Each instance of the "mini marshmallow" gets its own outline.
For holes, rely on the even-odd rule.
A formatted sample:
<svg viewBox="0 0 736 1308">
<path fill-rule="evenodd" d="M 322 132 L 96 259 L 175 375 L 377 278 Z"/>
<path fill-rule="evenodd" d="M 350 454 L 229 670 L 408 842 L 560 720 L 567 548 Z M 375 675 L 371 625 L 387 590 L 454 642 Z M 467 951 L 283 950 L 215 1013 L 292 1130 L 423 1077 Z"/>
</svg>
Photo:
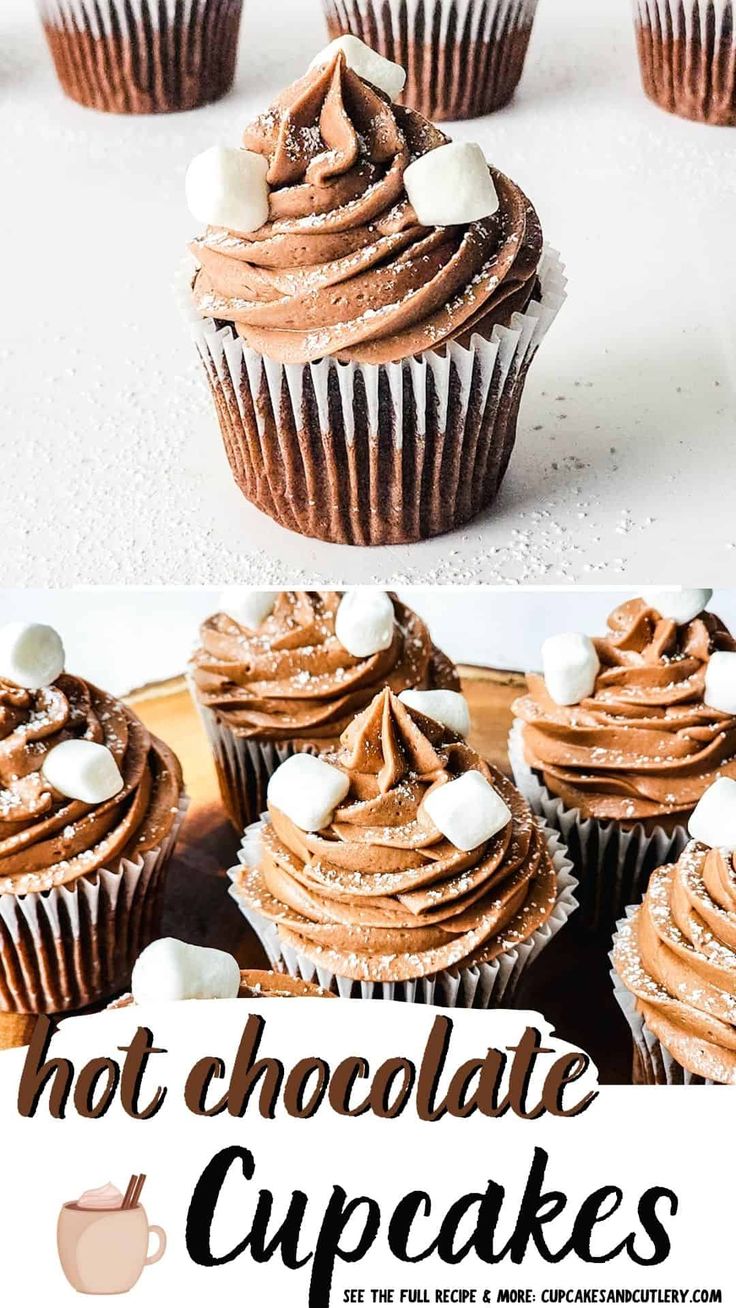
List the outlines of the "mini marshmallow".
<svg viewBox="0 0 736 1308">
<path fill-rule="evenodd" d="M 124 786 L 124 781 L 113 754 L 106 746 L 84 739 L 71 739 L 62 742 L 51 749 L 43 762 L 41 772 L 50 786 L 64 796 L 90 804 L 102 803 L 120 792 Z"/>
<path fill-rule="evenodd" d="M 349 780 L 345 773 L 315 756 L 305 753 L 296 753 L 280 765 L 270 778 L 267 793 L 268 804 L 278 809 L 300 829 L 307 832 L 319 831 L 330 824 L 335 810 L 349 792 Z"/>
<path fill-rule="evenodd" d="M 405 690 L 400 693 L 399 699 L 410 708 L 414 709 L 444 726 L 466 739 L 470 732 L 470 714 L 467 701 L 462 693 L 446 690 Z"/>
<path fill-rule="evenodd" d="M 243 233 L 255 232 L 267 222 L 269 215 L 269 189 L 267 181 L 268 163 L 265 158 L 251 151 L 223 146 L 214 146 L 194 158 L 188 167 L 185 183 L 186 198 L 190 212 L 199 222 Z"/>
<path fill-rule="evenodd" d="M 335 634 L 341 645 L 352 655 L 359 658 L 369 657 L 390 647 L 394 636 L 395 614 L 391 598 L 385 591 L 370 587 L 362 587 L 344 595 L 337 610 L 335 622 Z"/>
<path fill-rule="evenodd" d="M 713 848 L 721 848 L 731 851 L 736 850 L 736 780 L 722 777 L 711 784 L 701 798 L 690 816 L 688 827 L 690 835 L 696 840 Z"/>
<path fill-rule="evenodd" d="M 0 626 L 0 677 L 26 690 L 36 690 L 52 684 L 64 670 L 65 654 L 62 642 L 57 632 L 47 625 L 13 622 Z"/>
<path fill-rule="evenodd" d="M 399 65 L 388 60 L 358 38 L 352 35 L 343 35 L 333 41 L 317 55 L 310 65 L 310 70 L 331 63 L 339 51 L 343 52 L 348 66 L 362 79 L 383 91 L 391 100 L 395 100 L 402 92 L 406 83 L 407 72 Z"/>
<path fill-rule="evenodd" d="M 172 938 L 163 938 L 153 942 L 141 953 L 133 968 L 131 987 L 135 1003 L 197 999 L 232 999 L 238 996 L 240 985 L 240 970 L 236 959 L 222 950 L 197 946 Z"/>
<path fill-rule="evenodd" d="M 405 189 L 420 224 L 427 226 L 448 226 L 468 224 L 493 215 L 499 209 L 499 200 L 487 162 L 480 146 L 470 142 L 450 142 L 427 153 L 411 163 L 405 170 L 404 179 Z"/>
<path fill-rule="evenodd" d="M 233 586 L 224 589 L 221 593 L 219 602 L 221 611 L 249 630 L 257 630 L 274 609 L 278 595 L 277 591 L 258 590 Z"/>
<path fill-rule="evenodd" d="M 547 690 L 552 699 L 559 705 L 574 705 L 593 693 L 600 664 L 594 644 L 588 636 L 580 633 L 562 633 L 544 640 L 542 647 L 542 658 L 544 678 Z"/>
<path fill-rule="evenodd" d="M 702 612 L 711 600 L 713 592 L 710 588 L 686 588 L 678 587 L 664 589 L 646 588 L 641 591 L 641 598 L 663 618 L 671 620 L 680 625 L 688 623 Z"/>
<path fill-rule="evenodd" d="M 736 652 L 716 651 L 710 657 L 705 674 L 704 703 L 709 707 L 725 713 L 736 715 Z"/>
<path fill-rule="evenodd" d="M 457 778 L 430 791 L 423 801 L 423 809 L 434 825 L 455 847 L 466 852 L 475 849 L 505 827 L 512 818 L 511 812 L 502 798 L 481 773 L 470 771 Z"/>
</svg>

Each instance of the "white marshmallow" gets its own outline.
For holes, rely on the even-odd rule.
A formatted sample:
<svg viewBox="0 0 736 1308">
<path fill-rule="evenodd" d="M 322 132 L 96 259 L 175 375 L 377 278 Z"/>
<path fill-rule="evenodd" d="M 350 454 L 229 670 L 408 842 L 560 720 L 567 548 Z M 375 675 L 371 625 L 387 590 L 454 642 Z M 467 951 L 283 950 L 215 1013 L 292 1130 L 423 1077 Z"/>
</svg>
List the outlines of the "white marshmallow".
<svg viewBox="0 0 736 1308">
<path fill-rule="evenodd" d="M 553 700 L 560 705 L 577 704 L 593 692 L 600 663 L 594 644 L 588 636 L 580 633 L 562 633 L 544 640 L 542 647 L 542 660 L 544 677 L 547 690 Z"/>
<path fill-rule="evenodd" d="M 736 652 L 716 651 L 710 657 L 705 673 L 704 702 L 707 706 L 725 713 L 736 715 Z"/>
<path fill-rule="evenodd" d="M 330 824 L 335 810 L 349 792 L 349 780 L 345 773 L 315 756 L 305 753 L 297 753 L 280 765 L 270 778 L 267 793 L 268 803 L 279 810 L 303 831 L 310 832 L 319 831 Z"/>
<path fill-rule="evenodd" d="M 427 226 L 450 226 L 471 223 L 492 215 L 499 209 L 499 200 L 487 162 L 480 146 L 470 142 L 450 142 L 427 153 L 411 163 L 405 170 L 404 181 L 406 192 L 420 224 Z"/>
<path fill-rule="evenodd" d="M 279 592 L 272 590 L 268 591 L 232 586 L 224 589 L 221 593 L 219 603 L 221 611 L 249 630 L 257 630 L 274 609 Z"/>
<path fill-rule="evenodd" d="M 736 850 L 736 780 L 721 776 L 704 793 L 692 813 L 688 825 L 689 833 L 694 839 L 714 848 L 723 848 L 731 851 Z"/>
<path fill-rule="evenodd" d="M 686 588 L 678 587 L 661 589 L 653 588 L 644 588 L 641 593 L 641 598 L 663 618 L 675 621 L 679 626 L 688 623 L 706 608 L 712 597 L 713 591 L 708 588 Z"/>
<path fill-rule="evenodd" d="M 240 985 L 240 969 L 234 957 L 224 951 L 192 945 L 173 938 L 163 938 L 153 942 L 141 953 L 133 968 L 131 987 L 135 1003 L 197 999 L 229 999 L 237 997 Z"/>
<path fill-rule="evenodd" d="M 251 151 L 223 146 L 213 146 L 194 158 L 188 167 L 185 183 L 187 204 L 192 215 L 200 222 L 242 233 L 255 232 L 267 222 L 269 215 L 269 189 L 267 181 L 268 164 L 265 158 Z"/>
<path fill-rule="evenodd" d="M 395 615 L 392 599 L 385 591 L 370 587 L 362 587 L 344 594 L 337 611 L 335 622 L 335 634 L 341 645 L 352 655 L 359 658 L 369 657 L 390 647 L 394 635 Z"/>
<path fill-rule="evenodd" d="M 423 802 L 423 808 L 434 825 L 453 845 L 464 851 L 473 850 L 504 828 L 511 819 L 512 815 L 506 803 L 485 778 L 478 771 L 469 771 L 460 777 L 429 792 Z"/>
<path fill-rule="evenodd" d="M 52 684 L 64 670 L 65 654 L 62 642 L 57 632 L 47 625 L 13 622 L 0 626 L 0 677 L 24 689 L 35 690 Z"/>
<path fill-rule="evenodd" d="M 42 773 L 48 783 L 63 796 L 90 804 L 99 804 L 119 793 L 124 788 L 124 782 L 113 753 L 105 746 L 85 739 L 71 739 L 62 742 L 51 749 L 42 764 Z"/>
<path fill-rule="evenodd" d="M 358 38 L 352 35 L 343 35 L 333 41 L 314 58 L 310 65 L 310 70 L 331 63 L 339 50 L 343 52 L 348 66 L 361 78 L 383 91 L 391 100 L 395 100 L 402 92 L 406 83 L 407 72 L 399 65 L 388 60 Z"/>
<path fill-rule="evenodd" d="M 403 703 L 439 723 L 466 739 L 470 732 L 470 714 L 467 701 L 462 693 L 446 690 L 405 690 L 400 693 L 399 698 Z"/>
</svg>

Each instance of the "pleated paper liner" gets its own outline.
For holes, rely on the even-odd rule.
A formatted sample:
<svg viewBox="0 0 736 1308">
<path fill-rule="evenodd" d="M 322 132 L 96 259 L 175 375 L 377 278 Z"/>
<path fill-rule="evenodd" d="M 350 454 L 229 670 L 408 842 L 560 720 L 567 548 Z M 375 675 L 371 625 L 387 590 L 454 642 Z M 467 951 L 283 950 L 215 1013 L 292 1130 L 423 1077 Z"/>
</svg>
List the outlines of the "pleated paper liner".
<svg viewBox="0 0 736 1308">
<path fill-rule="evenodd" d="M 37 0 L 46 37 L 63 91 L 83 106 L 114 113 L 133 114 L 161 113 L 192 109 L 221 98 L 232 86 L 235 71 L 239 28 L 243 0 Z"/>
<path fill-rule="evenodd" d="M 391 983 L 360 981 L 336 975 L 282 941 L 276 924 L 270 922 L 245 902 L 235 880 L 242 866 L 250 866 L 259 855 L 261 831 L 266 820 L 262 818 L 245 832 L 238 856 L 239 864 L 228 873 L 233 882 L 229 892 L 259 939 L 273 969 L 316 983 L 343 998 L 395 1000 L 449 1007 L 482 1008 L 510 1006 L 523 973 L 567 921 L 576 908 L 575 888 L 576 880 L 564 846 L 555 833 L 545 827 L 544 833 L 557 876 L 557 899 L 550 918 L 526 941 L 506 951 L 492 962 L 468 967 L 460 965 L 428 977 Z"/>
<path fill-rule="evenodd" d="M 529 365 L 565 298 L 565 276 L 558 254 L 546 247 L 539 270 L 541 295 L 507 327 L 495 326 L 489 340 L 475 334 L 467 348 L 453 341 L 443 352 L 427 351 L 418 357 L 387 365 L 340 364 L 329 358 L 307 365 L 282 365 L 249 348 L 230 326 L 194 317 L 191 294 L 189 317 L 214 400 L 233 477 L 247 499 L 285 527 L 309 537 L 356 545 L 401 544 L 436 536 L 464 524 L 493 502 L 506 470 L 516 437 L 517 416 Z"/>
<path fill-rule="evenodd" d="M 432 120 L 465 119 L 489 113 L 509 102 L 521 78 L 538 0 L 322 0 L 331 38 L 350 33 L 407 70 L 407 85 L 400 100 Z"/>
<path fill-rule="evenodd" d="M 301 752 L 318 753 L 317 749 L 302 742 L 258 740 L 239 736 L 220 720 L 215 712 L 199 702 L 196 693 L 190 683 L 190 691 L 203 723 L 213 754 L 222 801 L 230 821 L 240 834 L 267 808 L 267 789 L 270 778 L 279 766 L 294 753 Z M 328 747 L 331 742 L 325 738 L 324 747 Z"/>
<path fill-rule="evenodd" d="M 626 1019 L 631 1031 L 633 1045 L 632 1078 L 634 1084 L 649 1085 L 713 1085 L 721 1083 L 693 1073 L 679 1063 L 647 1026 L 643 1016 L 637 1007 L 636 998 L 627 988 L 613 968 L 611 974 L 615 997 Z M 629 906 L 627 917 L 636 910 Z M 616 924 L 620 927 L 624 925 L 625 919 Z"/>
<path fill-rule="evenodd" d="M 162 845 L 134 859 L 122 858 L 114 869 L 105 869 L 42 893 L 0 894 L 0 1013 L 51 1014 L 82 1008 L 121 991 L 128 985 L 132 967 L 139 954 L 158 935 L 167 868 L 188 803 L 182 796 L 172 828 Z"/>
<path fill-rule="evenodd" d="M 648 831 L 639 823 L 625 829 L 615 822 L 583 817 L 579 809 L 569 809 L 543 785 L 524 757 L 522 723 L 516 720 L 509 736 L 509 755 L 515 782 L 532 809 L 559 833 L 567 848 L 579 881 L 577 897 L 580 906 L 575 925 L 592 934 L 610 937 L 616 923 L 629 904 L 642 899 L 652 872 L 658 867 L 676 860 L 688 842 L 689 836 L 684 825 L 669 832 L 660 827 Z"/>
<path fill-rule="evenodd" d="M 648 97 L 662 108 L 681 117 L 715 125 L 736 126 L 736 13 L 732 0 L 634 0 L 634 15 L 637 46 L 643 87 Z"/>
</svg>

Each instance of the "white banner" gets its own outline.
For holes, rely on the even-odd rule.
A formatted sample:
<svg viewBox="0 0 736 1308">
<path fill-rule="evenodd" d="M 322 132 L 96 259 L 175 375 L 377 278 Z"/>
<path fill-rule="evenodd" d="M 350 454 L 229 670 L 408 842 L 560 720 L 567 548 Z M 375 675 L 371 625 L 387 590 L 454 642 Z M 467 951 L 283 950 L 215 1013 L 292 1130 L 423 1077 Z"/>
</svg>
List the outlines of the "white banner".
<svg viewBox="0 0 736 1308">
<path fill-rule="evenodd" d="M 64 1022 L 45 1051 L 41 1026 L 33 1047 L 0 1054 L 0 1119 L 3 1123 L 0 1234 L 2 1302 L 76 1304 L 79 1290 L 100 1297 L 130 1287 L 131 1302 L 140 1305 L 217 1303 L 320 1308 L 342 1304 L 621 1303 L 734 1302 L 728 1170 L 733 1106 L 725 1088 L 600 1088 L 590 1059 L 557 1039 L 538 1013 L 444 1010 L 394 1003 L 275 999 L 196 1002 L 116 1010 Z M 76 1201 L 108 1182 L 124 1193 L 132 1175 L 146 1176 L 139 1205 L 105 1208 L 105 1197 Z"/>
</svg>

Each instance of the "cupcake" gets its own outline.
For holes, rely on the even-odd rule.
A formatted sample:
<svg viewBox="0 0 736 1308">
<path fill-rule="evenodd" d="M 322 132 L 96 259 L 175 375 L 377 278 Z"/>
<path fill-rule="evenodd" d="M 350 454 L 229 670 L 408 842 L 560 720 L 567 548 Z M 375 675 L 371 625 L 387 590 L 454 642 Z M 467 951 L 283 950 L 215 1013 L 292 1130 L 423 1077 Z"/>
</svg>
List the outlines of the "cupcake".
<svg viewBox="0 0 736 1308">
<path fill-rule="evenodd" d="M 135 958 L 159 930 L 165 875 L 184 809 L 181 772 L 177 759 L 124 704 L 82 679 L 64 672 L 64 650 L 57 634 L 46 626 L 11 624 L 0 630 L 0 1014 L 57 1013 L 81 1008 L 117 993 L 127 984 Z"/>
<path fill-rule="evenodd" d="M 357 545 L 397 544 L 428 538 L 461 526 L 493 502 L 511 456 L 525 378 L 537 348 L 562 303 L 564 280 L 558 257 L 544 248 L 538 215 L 518 186 L 486 163 L 479 145 L 454 143 L 422 116 L 391 101 L 402 71 L 356 41 L 353 46 L 323 51 L 308 74 L 282 94 L 243 134 L 244 149 L 214 148 L 193 160 L 186 179 L 190 210 L 208 228 L 191 246 L 198 267 L 191 277 L 192 326 L 213 396 L 232 473 L 245 497 L 280 524 L 307 536 Z"/>
<path fill-rule="evenodd" d="M 634 1045 L 634 1080 L 650 1084 L 736 1084 L 736 781 L 722 777 L 708 789 L 689 822 L 694 837 L 675 863 L 654 870 L 642 903 L 629 911 L 619 924 L 612 952 L 614 991 L 631 1028 Z"/>
<path fill-rule="evenodd" d="M 348 0 L 323 0 L 330 36 L 352 33 L 389 59 L 405 67 L 408 76 L 401 101 L 431 119 L 464 119 L 487 114 L 509 102 L 521 78 L 538 0 Z"/>
<path fill-rule="evenodd" d="M 718 688 L 723 666 L 730 667 L 736 643 L 719 619 L 703 609 L 711 594 L 710 590 L 648 592 L 619 606 L 609 617 L 606 636 L 593 640 L 574 632 L 549 639 L 542 651 L 546 675 L 528 675 L 528 693 L 516 701 L 510 753 L 515 779 L 533 808 L 561 833 L 577 869 L 581 922 L 588 928 L 609 932 L 628 904 L 640 899 L 653 869 L 678 857 L 688 841 L 687 820 L 703 794 L 718 775 L 736 775 L 736 702 Z"/>
<path fill-rule="evenodd" d="M 674 0 L 635 0 L 634 11 L 637 46 L 643 87 L 647 96 L 662 108 L 685 118 L 717 125 L 736 126 L 736 28 L 732 0 L 690 0 L 684 5 Z"/>
<path fill-rule="evenodd" d="M 561 843 L 539 823 L 510 782 L 437 717 L 450 717 L 436 699 L 415 694 L 409 703 L 384 688 L 344 731 L 338 751 L 318 757 L 300 755 L 287 760 L 270 780 L 267 817 L 247 830 L 232 878 L 232 894 L 275 965 L 345 996 L 395 998 L 457 1006 L 487 1007 L 511 1000 L 522 972 L 572 912 L 574 880 Z"/>
<path fill-rule="evenodd" d="M 132 4 L 127 0 L 37 0 L 45 34 L 61 86 L 68 96 L 84 106 L 115 113 L 144 114 L 191 109 L 221 98 L 230 88 L 234 79 L 242 0 L 135 0 Z"/>
<path fill-rule="evenodd" d="M 222 596 L 225 610 L 204 621 L 200 630 L 201 643 L 192 660 L 190 682 L 214 755 L 223 803 L 239 834 L 265 810 L 267 784 L 272 773 L 291 754 L 305 750 L 315 752 L 335 746 L 350 720 L 386 684 L 397 693 L 411 688 L 459 691 L 460 681 L 454 665 L 433 643 L 425 623 L 394 596 L 365 587 L 341 597 L 337 592 L 257 592 L 234 588 Z"/>
<path fill-rule="evenodd" d="M 154 941 L 142 952 L 133 969 L 130 992 L 108 1005 L 116 1009 L 138 1004 L 196 1000 L 245 998 L 252 999 L 300 997 L 333 997 L 328 991 L 297 978 L 264 970 L 242 970 L 233 956 L 221 950 L 192 945 L 169 937 Z"/>
</svg>

